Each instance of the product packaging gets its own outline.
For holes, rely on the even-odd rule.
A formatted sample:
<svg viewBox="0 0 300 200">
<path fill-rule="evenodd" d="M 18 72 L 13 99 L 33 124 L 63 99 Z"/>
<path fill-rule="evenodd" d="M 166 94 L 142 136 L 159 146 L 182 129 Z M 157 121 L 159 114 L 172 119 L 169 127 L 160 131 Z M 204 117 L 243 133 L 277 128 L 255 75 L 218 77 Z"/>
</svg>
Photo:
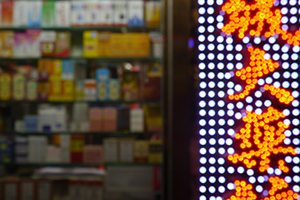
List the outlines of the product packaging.
<svg viewBox="0 0 300 200">
<path fill-rule="evenodd" d="M 13 16 L 13 21 L 14 27 L 27 27 L 28 23 L 28 5 L 26 1 L 14 1 Z"/>
<path fill-rule="evenodd" d="M 2 72 L 1 74 L 0 72 L 0 100 L 5 101 L 11 100 L 12 96 L 12 79 L 11 74 Z"/>
<path fill-rule="evenodd" d="M 82 163 L 83 161 L 83 156 L 84 140 L 84 136 L 82 135 L 72 135 L 71 138 L 71 163 Z"/>
<path fill-rule="evenodd" d="M 103 108 L 97 107 L 91 107 L 89 110 L 89 121 L 90 131 L 93 132 L 100 132 L 104 130 L 104 112 Z"/>
<path fill-rule="evenodd" d="M 146 2 L 145 3 L 145 24 L 150 27 L 158 27 L 160 25 L 161 11 L 161 3 L 157 1 L 148 1 Z"/>
<path fill-rule="evenodd" d="M 1 23 L 0 23 L 2 27 L 12 27 L 13 25 L 13 15 L 14 1 L 2 1 L 1 3 L 0 1 L 1 5 L 1 13 L 0 11 L 1 17 L 0 17 L 1 19 Z"/>
<path fill-rule="evenodd" d="M 133 162 L 134 160 L 134 139 L 126 138 L 128 139 L 120 139 L 119 142 L 119 161 L 122 162 Z"/>
<path fill-rule="evenodd" d="M 50 1 L 45 1 L 43 2 L 42 13 L 42 27 L 54 27 L 55 25 L 55 3 L 57 3 L 58 2 Z"/>
<path fill-rule="evenodd" d="M 113 107 L 107 107 L 105 108 L 104 109 L 104 127 L 103 131 L 106 132 L 113 132 L 117 131 L 117 109 Z"/>
<path fill-rule="evenodd" d="M 117 26 L 126 26 L 128 22 L 128 13 L 127 2 L 125 1 L 116 0 L 115 2 L 114 0 L 114 25 Z"/>
<path fill-rule="evenodd" d="M 96 31 L 84 31 L 83 36 L 83 56 L 86 58 L 94 58 L 98 57 L 98 32 Z"/>
<path fill-rule="evenodd" d="M 56 1 L 55 4 L 55 23 L 57 27 L 69 27 L 70 25 L 70 9 L 71 5 L 69 1 Z"/>
<path fill-rule="evenodd" d="M 104 153 L 104 162 L 108 163 L 113 162 L 118 162 L 118 154 L 119 150 L 118 146 L 118 139 L 116 138 L 106 138 L 103 143 Z"/>
<path fill-rule="evenodd" d="M 72 1 L 71 4 L 71 25 L 76 27 L 77 26 L 82 26 L 84 25 L 85 17 L 84 1 Z"/>
<path fill-rule="evenodd" d="M 130 112 L 130 131 L 133 132 L 144 132 L 144 110 L 140 108 L 136 109 L 131 109 Z"/>
<path fill-rule="evenodd" d="M 105 26 L 111 26 L 113 23 L 113 3 L 114 2 L 105 0 L 103 1 L 99 1 L 100 6 L 100 10 L 99 10 L 97 18 L 98 18 L 97 21 L 100 22 L 100 25 Z"/>
<path fill-rule="evenodd" d="M 41 57 L 40 44 L 40 36 L 41 30 L 35 29 L 30 29 L 26 31 L 26 32 L 28 36 L 28 49 L 30 49 L 30 51 L 28 51 L 28 56 L 30 57 L 37 58 Z"/>
<path fill-rule="evenodd" d="M 29 1 L 27 2 L 26 2 L 28 6 L 28 27 L 41 27 L 42 21 L 42 8 L 43 4 L 42 1 Z"/>
<path fill-rule="evenodd" d="M 13 79 L 13 99 L 18 101 L 23 100 L 25 99 L 26 91 L 25 92 L 26 84 L 26 80 L 24 75 L 20 74 L 14 74 Z"/>
<path fill-rule="evenodd" d="M 84 88 L 85 96 L 85 100 L 88 101 L 95 101 L 96 99 L 96 80 L 92 79 L 86 79 L 84 83 L 85 85 L 85 90 Z"/>
<path fill-rule="evenodd" d="M 138 0 L 134 1 L 128 1 L 128 12 L 129 10 L 128 17 L 128 26 L 143 26 L 144 24 L 144 2 L 141 0 Z"/>
<path fill-rule="evenodd" d="M 14 45 L 14 32 L 12 31 L 0 31 L 0 58 L 11 58 L 13 57 Z"/>
<path fill-rule="evenodd" d="M 56 36 L 56 32 L 54 31 L 42 31 L 40 37 L 40 44 L 41 54 L 43 57 L 47 57 L 54 56 L 55 54 Z"/>
<path fill-rule="evenodd" d="M 28 37 L 26 33 L 15 33 L 14 36 L 15 36 L 14 45 L 14 57 L 17 58 L 23 58 L 27 56 L 28 48 Z"/>
<path fill-rule="evenodd" d="M 71 33 L 69 32 L 57 32 L 56 37 L 55 52 L 55 56 L 58 57 L 68 57 L 70 56 L 71 44 Z"/>
</svg>

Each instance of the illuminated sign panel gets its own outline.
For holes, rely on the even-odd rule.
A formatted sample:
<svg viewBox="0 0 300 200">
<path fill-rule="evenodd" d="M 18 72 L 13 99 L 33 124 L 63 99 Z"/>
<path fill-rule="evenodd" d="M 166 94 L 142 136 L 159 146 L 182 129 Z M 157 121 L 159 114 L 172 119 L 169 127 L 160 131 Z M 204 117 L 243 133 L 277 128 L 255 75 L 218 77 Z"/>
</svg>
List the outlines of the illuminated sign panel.
<svg viewBox="0 0 300 200">
<path fill-rule="evenodd" d="M 199 48 L 200 107 L 199 114 L 201 118 L 199 122 L 200 148 L 199 188 L 200 200 L 254 200 L 258 199 L 269 200 L 293 200 L 300 199 L 300 143 L 299 98 L 300 31 L 300 0 L 198 0 L 199 6 Z"/>
</svg>

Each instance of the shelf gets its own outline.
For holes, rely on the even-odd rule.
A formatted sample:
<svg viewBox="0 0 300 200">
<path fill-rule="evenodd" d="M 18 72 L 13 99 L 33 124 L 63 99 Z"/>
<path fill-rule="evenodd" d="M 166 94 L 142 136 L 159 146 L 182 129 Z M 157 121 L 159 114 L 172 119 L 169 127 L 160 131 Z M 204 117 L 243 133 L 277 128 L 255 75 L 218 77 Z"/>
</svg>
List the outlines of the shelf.
<svg viewBox="0 0 300 200">
<path fill-rule="evenodd" d="M 100 27 L 0 27 L 0 31 L 2 30 L 21 31 L 25 31 L 28 29 L 50 30 L 59 31 L 77 31 L 77 32 L 89 30 L 98 31 L 102 31 L 121 32 L 134 32 L 139 31 L 137 32 L 150 31 L 160 31 L 160 28 L 158 27 L 151 27 L 145 26 L 137 27 L 117 26 L 104 26 Z"/>
<path fill-rule="evenodd" d="M 133 104 L 161 104 L 161 101 L 159 100 L 150 100 L 132 101 L 69 101 L 71 102 L 65 101 L 30 101 L 26 100 L 18 101 L 13 100 L 11 101 L 0 101 L 0 106 L 2 105 L 6 105 L 25 104 L 69 104 L 80 103 L 84 103 L 102 105 L 110 105 L 108 104 L 115 105 L 124 105 L 124 104 L 128 105 Z"/>
<path fill-rule="evenodd" d="M 0 165 L 2 165 L 10 167 L 14 166 L 19 167 L 40 167 L 44 166 L 51 167 L 97 167 L 102 165 L 109 166 L 125 166 L 123 167 L 130 166 L 153 166 L 160 166 L 163 164 L 159 163 L 0 163 Z"/>
<path fill-rule="evenodd" d="M 70 135 L 98 135 L 107 136 L 105 135 L 114 136 L 126 136 L 143 135 L 150 135 L 154 134 L 161 135 L 161 133 L 159 132 L 124 132 L 120 131 L 112 132 L 75 132 L 67 131 L 59 132 L 61 131 L 53 132 L 25 132 L 7 131 L 0 131 L 0 134 L 7 135 L 14 135 L 25 136 L 36 135 L 47 136 L 51 136 L 55 134 Z"/>
<path fill-rule="evenodd" d="M 106 62 L 117 62 L 134 61 L 139 61 L 150 62 L 148 61 L 157 62 L 161 62 L 162 60 L 161 58 L 149 57 L 119 57 L 101 58 L 92 58 L 74 57 L 42 57 L 38 58 L 0 58 L 1 61 L 36 61 L 40 59 L 71 59 L 75 61 L 83 61 L 88 60 Z"/>
</svg>

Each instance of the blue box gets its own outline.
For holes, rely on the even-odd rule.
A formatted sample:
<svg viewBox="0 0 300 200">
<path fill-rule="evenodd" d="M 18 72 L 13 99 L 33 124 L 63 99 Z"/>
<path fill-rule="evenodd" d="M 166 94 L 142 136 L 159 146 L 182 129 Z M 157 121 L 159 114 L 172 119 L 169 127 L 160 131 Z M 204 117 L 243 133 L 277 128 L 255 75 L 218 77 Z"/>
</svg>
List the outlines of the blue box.
<svg viewBox="0 0 300 200">
<path fill-rule="evenodd" d="M 74 65 L 74 61 L 72 60 L 63 60 L 62 69 L 62 80 L 74 80 L 75 74 Z"/>
<path fill-rule="evenodd" d="M 100 101 L 105 101 L 109 100 L 109 81 L 97 81 L 96 90 L 97 88 L 96 96 L 97 94 L 97 100 Z"/>
<path fill-rule="evenodd" d="M 25 132 L 37 132 L 38 130 L 38 116 L 33 116 L 33 115 L 31 116 L 25 116 L 24 122 L 25 126 Z"/>
<path fill-rule="evenodd" d="M 110 77 L 110 74 L 109 69 L 105 68 L 100 68 L 96 70 L 96 78 L 97 82 L 102 81 L 108 81 Z"/>
</svg>

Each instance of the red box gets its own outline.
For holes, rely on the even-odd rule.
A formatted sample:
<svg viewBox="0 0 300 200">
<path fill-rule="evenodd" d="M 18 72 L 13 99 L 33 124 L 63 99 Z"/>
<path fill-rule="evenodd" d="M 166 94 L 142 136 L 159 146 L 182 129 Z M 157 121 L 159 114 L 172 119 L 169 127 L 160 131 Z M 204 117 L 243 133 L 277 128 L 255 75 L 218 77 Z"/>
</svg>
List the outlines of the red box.
<svg viewBox="0 0 300 200">
<path fill-rule="evenodd" d="M 112 132 L 117 131 L 117 109 L 115 108 L 104 108 L 104 131 L 107 132 Z"/>
<path fill-rule="evenodd" d="M 103 120 L 104 116 L 104 112 L 102 108 L 90 108 L 89 110 L 89 114 L 90 130 L 92 132 L 99 132 L 103 131 L 104 127 Z"/>
</svg>

